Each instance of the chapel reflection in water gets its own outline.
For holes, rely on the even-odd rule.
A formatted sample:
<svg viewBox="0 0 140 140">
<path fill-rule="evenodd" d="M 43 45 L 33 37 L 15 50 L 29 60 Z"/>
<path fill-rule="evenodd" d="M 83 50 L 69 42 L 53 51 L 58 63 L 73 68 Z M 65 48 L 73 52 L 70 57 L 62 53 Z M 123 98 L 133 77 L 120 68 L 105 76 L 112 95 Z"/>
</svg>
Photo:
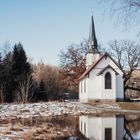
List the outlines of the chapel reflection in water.
<svg viewBox="0 0 140 140">
<path fill-rule="evenodd" d="M 80 116 L 79 119 L 79 129 L 81 133 L 86 139 L 93 140 L 131 140 L 140 139 L 139 135 L 140 131 L 140 128 L 137 127 L 137 123 L 139 123 L 140 118 L 138 117 L 134 120 L 137 122 L 135 125 L 134 122 L 133 117 L 130 118 L 129 116 L 125 117 L 115 117 L 117 116 L 109 117 L 100 117 L 84 116 Z M 131 131 L 134 130 L 134 126 L 136 126 L 136 132 Z M 137 136 L 135 135 L 137 132 Z M 132 122 L 131 123 L 131 124 L 128 123 Z"/>
</svg>

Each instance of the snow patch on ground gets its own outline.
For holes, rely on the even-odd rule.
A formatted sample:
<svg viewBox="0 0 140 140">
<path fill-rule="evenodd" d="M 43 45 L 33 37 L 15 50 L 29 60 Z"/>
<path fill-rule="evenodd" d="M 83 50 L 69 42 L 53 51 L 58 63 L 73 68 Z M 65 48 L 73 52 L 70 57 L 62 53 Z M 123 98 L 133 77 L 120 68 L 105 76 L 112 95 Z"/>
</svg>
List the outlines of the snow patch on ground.
<svg viewBox="0 0 140 140">
<path fill-rule="evenodd" d="M 28 129 L 25 125 L 24 127 L 19 125 L 20 126 L 13 127 L 13 125 L 11 123 L 13 119 L 14 120 L 20 119 L 22 120 L 26 119 L 35 118 L 39 117 L 39 118 L 52 116 L 67 115 L 84 115 L 101 113 L 107 111 L 121 111 L 118 105 L 116 104 L 97 104 L 96 106 L 85 104 L 78 102 L 43 102 L 41 103 L 23 104 L 1 104 L 0 107 L 0 140 L 10 140 L 13 138 L 11 137 L 16 138 L 20 140 L 22 140 L 22 135 L 29 131 Z M 9 123 L 10 125 L 5 125 Z"/>
<path fill-rule="evenodd" d="M 99 113 L 105 109 L 119 109 L 119 107 L 118 106 L 106 105 L 100 105 L 96 107 L 89 105 L 78 102 L 44 102 L 40 103 L 24 104 L 1 104 L 0 107 L 0 119 L 4 119 L 7 117 L 11 117 L 11 119 L 16 117 L 17 118 L 29 118 L 35 116 L 33 117 L 42 116 L 51 116 L 62 115 L 69 114 L 73 115 L 88 114 Z"/>
</svg>

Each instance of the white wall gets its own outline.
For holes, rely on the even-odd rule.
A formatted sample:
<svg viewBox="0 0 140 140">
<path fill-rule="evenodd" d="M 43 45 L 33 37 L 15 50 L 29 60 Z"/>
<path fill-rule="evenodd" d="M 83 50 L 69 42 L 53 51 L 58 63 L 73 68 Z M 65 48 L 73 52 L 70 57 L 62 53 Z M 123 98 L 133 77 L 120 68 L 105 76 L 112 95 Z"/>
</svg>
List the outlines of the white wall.
<svg viewBox="0 0 140 140">
<path fill-rule="evenodd" d="M 116 133 L 117 131 L 116 136 L 116 140 L 123 140 L 124 133 L 123 135 L 124 129 L 124 118 L 122 116 L 121 118 L 117 118 L 116 121 Z"/>
<path fill-rule="evenodd" d="M 87 78 L 87 83 L 88 87 L 87 85 L 88 91 L 88 98 L 91 99 L 100 99 L 101 97 L 101 93 L 100 95 L 101 89 L 101 77 L 99 76 L 97 76 L 98 70 L 94 69 L 96 70 L 92 71 L 91 72 L 88 79 Z"/>
<path fill-rule="evenodd" d="M 116 82 L 117 82 L 116 89 L 117 97 L 115 98 L 120 99 L 124 99 L 124 80 L 122 75 L 117 75 Z"/>
<path fill-rule="evenodd" d="M 79 84 L 79 98 L 81 102 L 87 102 L 88 100 L 88 89 L 87 85 L 88 87 L 87 81 L 87 77 L 86 77 L 80 81 Z"/>
<path fill-rule="evenodd" d="M 79 129 L 83 135 L 84 135 L 91 140 L 105 140 L 105 128 L 111 128 L 112 132 L 112 140 L 122 140 L 123 136 L 124 122 L 124 118 L 116 118 L 115 116 L 113 117 L 96 117 L 84 116 L 80 116 L 79 119 Z M 86 124 L 86 129 L 84 128 L 84 124 Z M 81 125 L 82 123 L 82 127 Z"/>
<path fill-rule="evenodd" d="M 107 66 L 108 65 L 112 66 L 119 74 L 123 75 L 123 73 L 113 61 L 108 57 L 106 58 L 104 57 L 100 62 L 100 64 L 99 62 L 97 66 L 96 64 L 96 68 L 101 69 Z"/>
<path fill-rule="evenodd" d="M 103 74 L 101 75 L 102 77 L 102 88 L 101 95 L 101 99 L 114 99 L 115 101 L 116 97 L 116 76 L 115 72 L 111 69 L 110 68 L 106 70 L 105 70 Z M 111 89 L 105 89 L 105 76 L 108 71 L 111 75 L 111 81 L 112 82 L 111 85 L 112 83 L 111 87 L 112 85 Z"/>
<path fill-rule="evenodd" d="M 100 57 L 100 54 L 87 53 L 86 56 L 86 68 L 88 69 L 90 65 L 91 65 L 97 61 Z"/>
<path fill-rule="evenodd" d="M 112 132 L 112 140 L 116 140 L 116 117 L 108 117 L 110 118 L 105 117 L 107 118 L 102 118 L 102 136 L 101 140 L 105 140 L 105 128 L 111 128 Z M 120 126 L 121 126 L 121 125 L 120 124 Z"/>
<path fill-rule="evenodd" d="M 93 63 L 94 56 L 93 53 L 87 53 L 86 56 L 86 68 L 88 69 L 90 65 L 94 64 Z"/>
<path fill-rule="evenodd" d="M 108 57 L 107 58 L 103 58 L 95 67 L 89 74 L 88 76 L 87 76 L 79 82 L 85 83 L 84 82 L 85 79 L 86 81 L 86 85 L 87 89 L 86 90 L 86 94 L 85 92 L 81 93 L 79 89 L 79 95 L 80 101 L 83 101 L 83 99 L 86 103 L 88 100 L 101 99 L 110 99 L 123 98 L 123 77 L 122 79 L 123 73 L 113 61 Z M 112 89 L 104 89 L 104 75 L 105 75 L 108 70 L 111 73 L 112 77 Z M 100 71 L 108 65 L 112 66 L 115 71 L 121 76 L 116 75 L 114 71 L 112 69 L 108 68 L 103 74 L 99 75 L 97 75 Z"/>
<path fill-rule="evenodd" d="M 101 119 L 96 117 L 92 118 L 94 117 L 83 116 L 80 116 L 79 119 L 79 129 L 80 131 L 83 135 L 91 140 L 99 139 L 100 135 L 100 130 L 99 132 L 100 128 L 101 125 L 99 125 L 101 121 Z M 86 124 L 86 133 L 85 131 L 84 124 Z"/>
</svg>

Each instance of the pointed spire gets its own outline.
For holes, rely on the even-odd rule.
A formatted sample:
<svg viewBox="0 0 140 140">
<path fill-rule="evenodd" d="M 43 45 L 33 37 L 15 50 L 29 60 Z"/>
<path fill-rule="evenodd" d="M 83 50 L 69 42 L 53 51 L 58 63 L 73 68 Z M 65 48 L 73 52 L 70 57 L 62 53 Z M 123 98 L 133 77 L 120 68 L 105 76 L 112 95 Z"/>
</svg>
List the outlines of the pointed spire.
<svg viewBox="0 0 140 140">
<path fill-rule="evenodd" d="M 93 16 L 92 14 L 91 19 L 90 30 L 89 34 L 88 47 L 88 52 L 93 53 L 99 53 L 98 48 L 97 40 L 96 37 L 94 23 Z"/>
</svg>

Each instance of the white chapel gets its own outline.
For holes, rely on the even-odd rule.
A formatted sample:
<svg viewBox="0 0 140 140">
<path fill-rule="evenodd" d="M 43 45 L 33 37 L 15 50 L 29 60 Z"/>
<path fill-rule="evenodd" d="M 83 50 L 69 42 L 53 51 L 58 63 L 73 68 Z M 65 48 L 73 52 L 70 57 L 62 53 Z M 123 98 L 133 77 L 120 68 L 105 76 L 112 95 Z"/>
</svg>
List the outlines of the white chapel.
<svg viewBox="0 0 140 140">
<path fill-rule="evenodd" d="M 79 129 L 80 131 L 87 139 L 92 140 L 123 140 L 124 138 L 124 117 L 119 117 L 115 116 L 107 117 L 84 116 L 79 116 Z"/>
<path fill-rule="evenodd" d="M 103 100 L 113 100 L 111 101 L 123 100 L 124 98 L 124 87 L 123 80 L 124 82 L 123 76 L 123 72 L 116 62 L 113 59 L 108 53 L 103 54 L 102 55 L 98 49 L 98 45 L 95 32 L 93 16 L 91 18 L 90 32 L 89 35 L 88 46 L 88 50 L 86 54 L 86 70 L 81 76 L 79 79 L 79 96 L 80 102 L 88 102 L 94 100 L 94 101 Z"/>
</svg>

